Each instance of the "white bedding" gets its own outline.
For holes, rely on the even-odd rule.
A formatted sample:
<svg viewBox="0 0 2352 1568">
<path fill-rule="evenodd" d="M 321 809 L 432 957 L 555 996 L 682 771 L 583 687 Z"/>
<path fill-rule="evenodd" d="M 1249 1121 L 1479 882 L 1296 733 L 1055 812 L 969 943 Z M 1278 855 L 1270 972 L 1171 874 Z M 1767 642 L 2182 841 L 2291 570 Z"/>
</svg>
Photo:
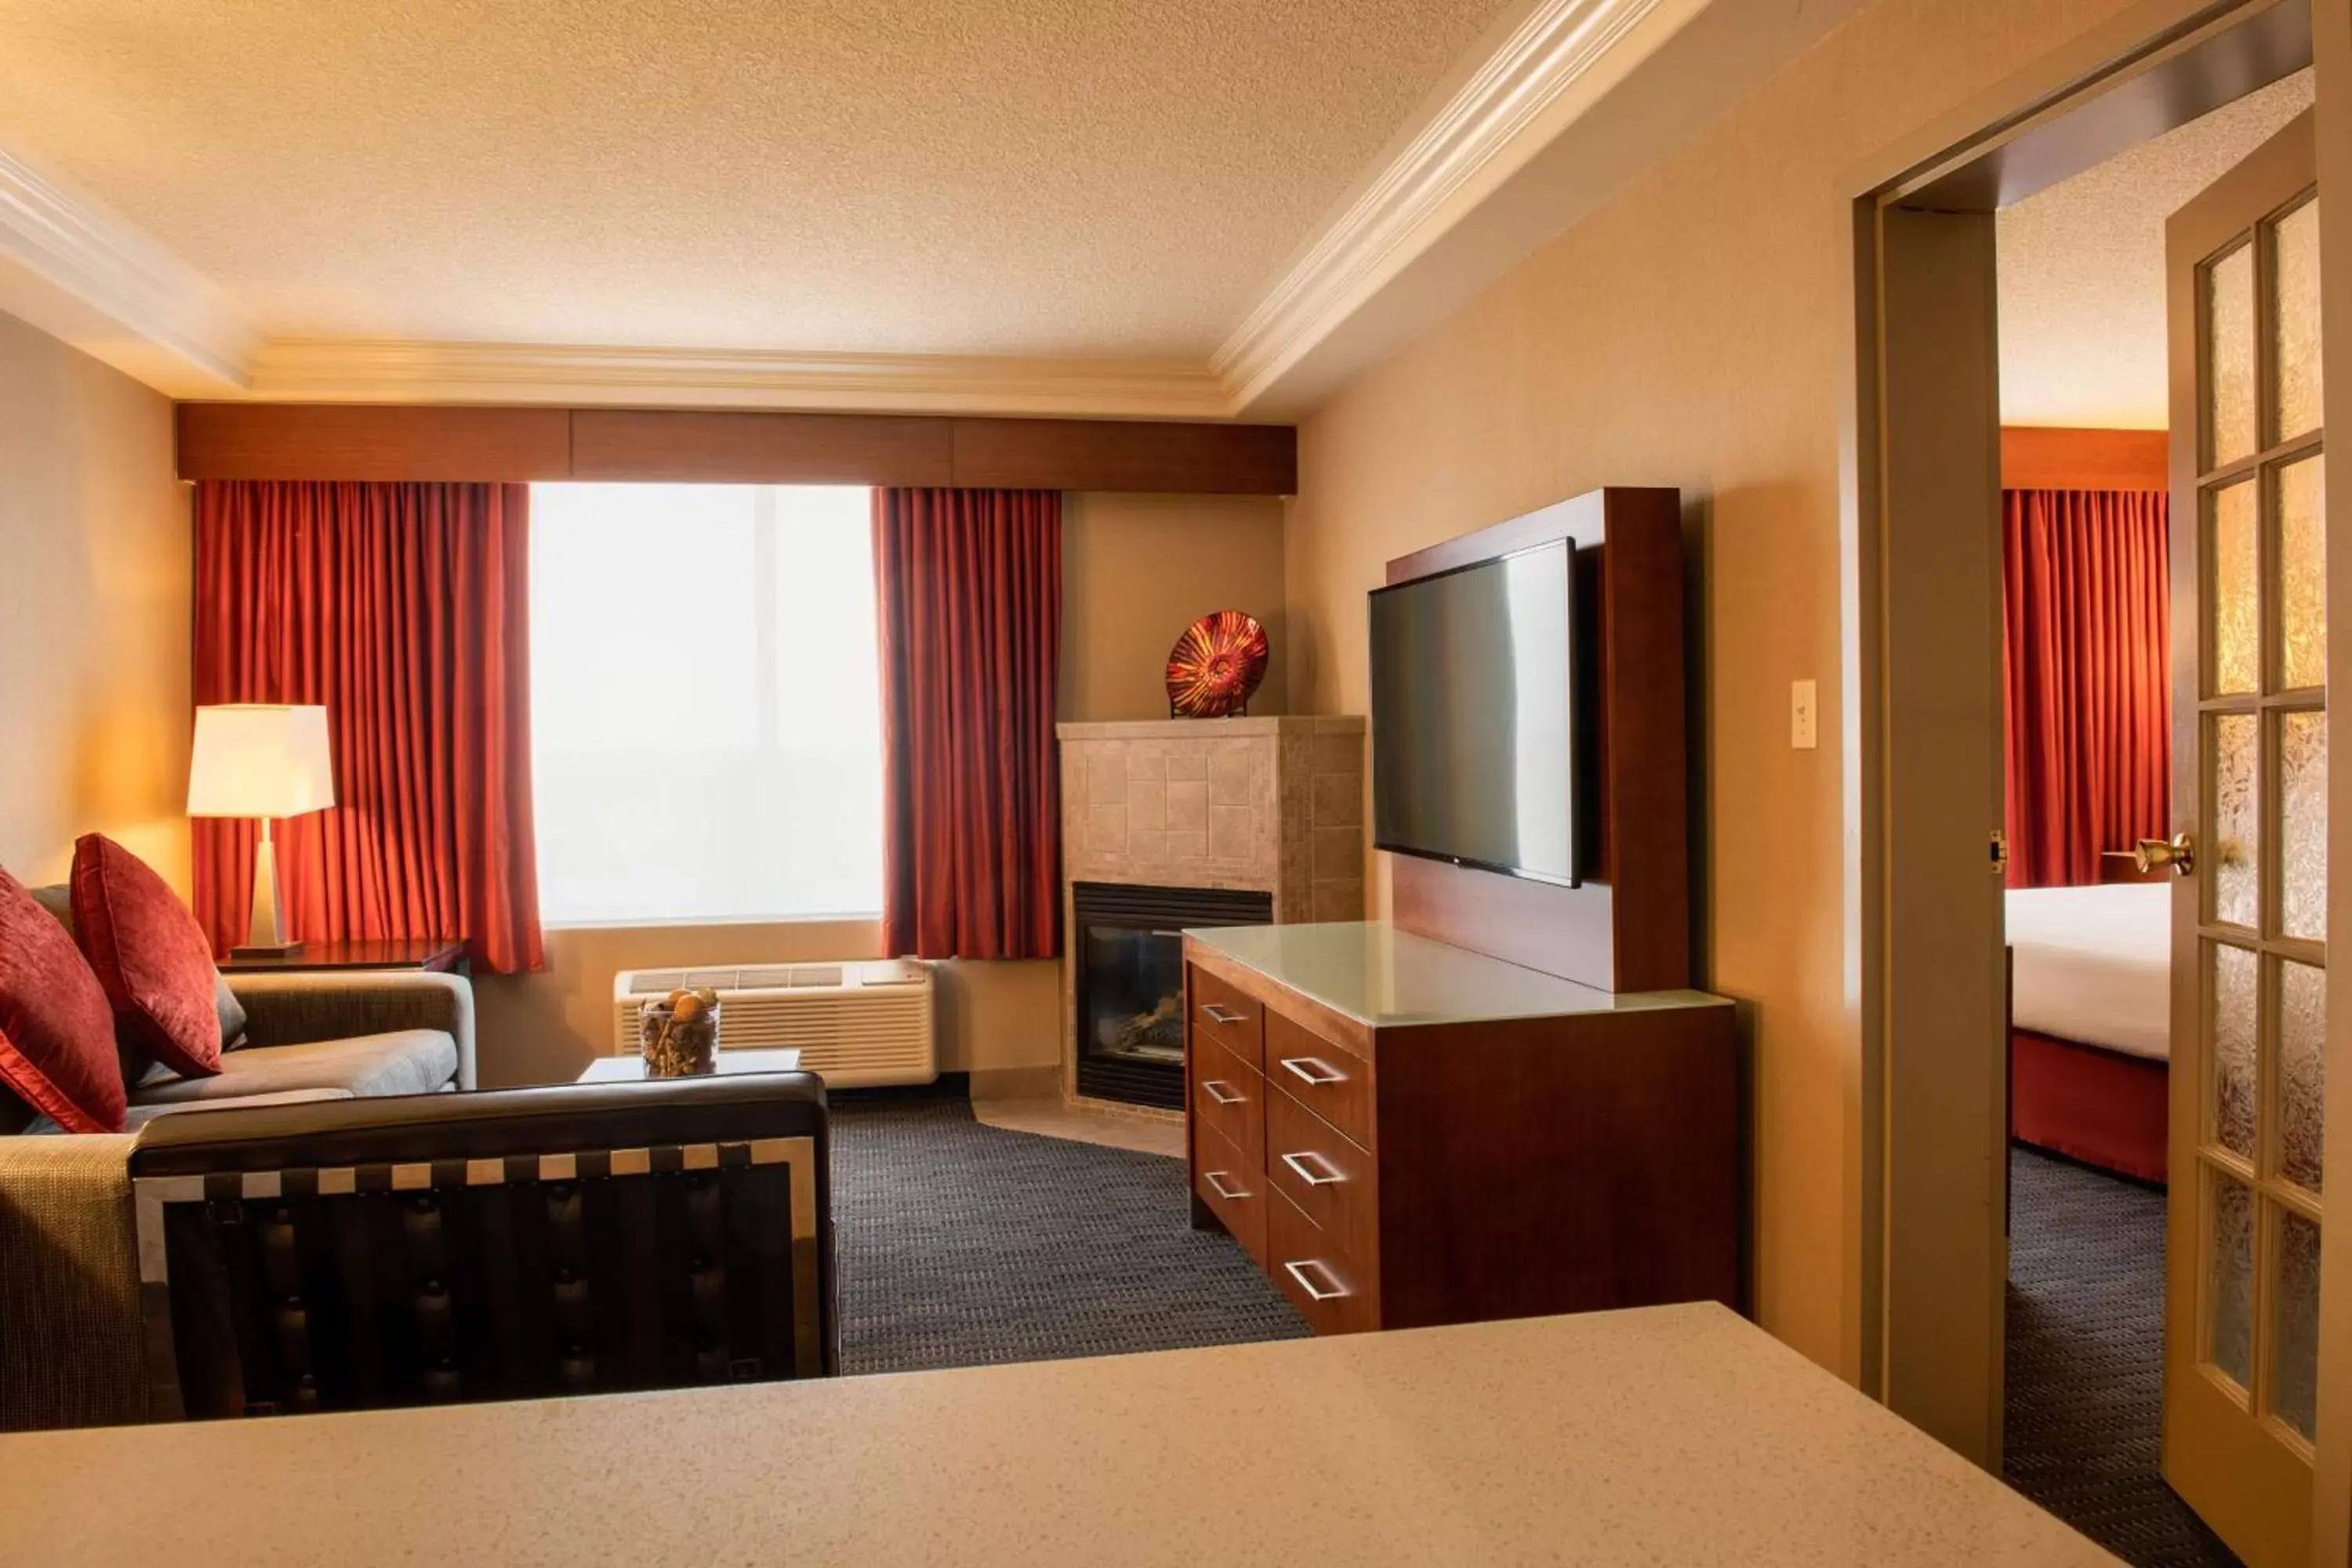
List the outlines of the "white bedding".
<svg viewBox="0 0 2352 1568">
<path fill-rule="evenodd" d="M 2012 1022 L 2015 1027 L 2150 1058 L 2168 1060 L 2171 889 L 2168 884 L 2114 884 L 2095 886 L 2011 890 L 2006 893 L 2007 938 L 2013 952 Z"/>
</svg>

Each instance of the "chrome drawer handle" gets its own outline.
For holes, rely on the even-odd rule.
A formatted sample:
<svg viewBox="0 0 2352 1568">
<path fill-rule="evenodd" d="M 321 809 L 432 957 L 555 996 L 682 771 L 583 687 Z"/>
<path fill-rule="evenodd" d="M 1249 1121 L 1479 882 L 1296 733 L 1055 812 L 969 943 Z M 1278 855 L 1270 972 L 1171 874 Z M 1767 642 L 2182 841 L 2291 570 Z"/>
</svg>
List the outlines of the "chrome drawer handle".
<svg viewBox="0 0 2352 1568">
<path fill-rule="evenodd" d="M 1288 1152 L 1280 1155 L 1281 1161 L 1310 1187 L 1345 1183 L 1347 1176 L 1318 1152 Z M 1316 1163 L 1313 1168 L 1307 1163 L 1310 1160 Z"/>
<path fill-rule="evenodd" d="M 1322 1086 L 1344 1081 L 1348 1075 L 1319 1058 L 1282 1058 L 1279 1065 L 1310 1086 Z"/>
<path fill-rule="evenodd" d="M 1244 1022 L 1244 1016 L 1215 1004 L 1202 1004 L 1199 1010 L 1213 1023 L 1222 1026 L 1229 1026 Z"/>
<path fill-rule="evenodd" d="M 1222 1080 L 1205 1080 L 1202 1087 L 1218 1105 L 1228 1106 L 1244 1103 L 1247 1098 Z"/>
<path fill-rule="evenodd" d="M 1284 1263 L 1285 1268 L 1311 1300 L 1318 1303 L 1345 1298 L 1350 1293 L 1340 1285 L 1327 1266 L 1318 1259 Z M 1328 1285 L 1328 1289 L 1318 1289 L 1305 1272 L 1310 1267 L 1322 1273 Z"/>
<path fill-rule="evenodd" d="M 1253 1195 L 1245 1190 L 1234 1190 L 1229 1188 L 1227 1173 L 1222 1171 L 1204 1171 L 1202 1177 L 1221 1198 L 1230 1201 L 1243 1201 Z"/>
</svg>

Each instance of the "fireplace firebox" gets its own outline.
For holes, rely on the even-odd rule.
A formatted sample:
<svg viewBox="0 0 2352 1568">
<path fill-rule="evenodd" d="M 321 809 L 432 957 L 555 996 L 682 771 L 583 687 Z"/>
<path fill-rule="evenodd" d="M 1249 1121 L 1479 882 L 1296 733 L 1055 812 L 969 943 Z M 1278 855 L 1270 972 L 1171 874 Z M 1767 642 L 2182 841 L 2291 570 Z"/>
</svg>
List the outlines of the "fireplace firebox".
<svg viewBox="0 0 2352 1568">
<path fill-rule="evenodd" d="M 1273 900 L 1269 893 L 1078 881 L 1072 884 L 1075 957 L 1076 1089 L 1081 1096 L 1181 1110 L 1184 1097 L 1181 929 L 1271 923 Z"/>
</svg>

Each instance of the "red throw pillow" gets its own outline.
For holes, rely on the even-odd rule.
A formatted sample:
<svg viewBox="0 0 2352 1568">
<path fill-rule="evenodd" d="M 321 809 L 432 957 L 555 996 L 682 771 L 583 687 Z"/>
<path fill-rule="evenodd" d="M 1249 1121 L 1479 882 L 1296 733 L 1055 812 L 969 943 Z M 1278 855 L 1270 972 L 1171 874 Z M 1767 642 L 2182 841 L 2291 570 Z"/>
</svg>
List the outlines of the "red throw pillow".
<svg viewBox="0 0 2352 1568">
<path fill-rule="evenodd" d="M 108 998 L 66 929 L 4 870 L 0 870 L 0 1081 L 69 1132 L 120 1131 L 125 1127 L 126 1096 L 114 1046 L 114 1022 Z"/>
<path fill-rule="evenodd" d="M 215 1001 L 215 972 L 209 942 L 193 916 L 165 881 L 135 856 L 99 834 L 78 839 L 71 873 L 71 899 L 77 937 L 116 1016 L 117 1026 L 151 1057 L 184 1077 L 214 1076 L 219 1073 L 223 1037 Z"/>
</svg>

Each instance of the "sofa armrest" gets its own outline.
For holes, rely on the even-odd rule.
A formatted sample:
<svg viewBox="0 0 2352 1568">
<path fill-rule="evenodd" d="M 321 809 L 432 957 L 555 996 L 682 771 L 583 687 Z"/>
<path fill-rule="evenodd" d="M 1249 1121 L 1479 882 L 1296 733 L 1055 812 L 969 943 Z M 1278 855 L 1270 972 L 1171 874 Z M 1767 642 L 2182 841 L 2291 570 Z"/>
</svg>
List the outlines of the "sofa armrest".
<svg viewBox="0 0 2352 1568">
<path fill-rule="evenodd" d="M 241 973 L 226 976 L 231 991 L 247 1012 L 247 1042 L 263 1047 L 310 1043 L 410 1029 L 433 1029 L 447 1033 L 457 1045 L 459 1089 L 474 1089 L 478 1082 L 473 992 L 467 977 L 441 973 L 404 971 L 341 971 L 338 972 Z"/>
<path fill-rule="evenodd" d="M 146 1254 L 164 1260 L 169 1291 L 150 1295 L 151 1342 L 172 1344 L 171 1366 L 152 1392 L 157 1410 L 200 1417 L 610 1391 L 833 1373 L 838 1365 L 827 1107 L 821 1079 L 795 1072 L 226 1109 L 203 1116 L 161 1117 L 142 1130 L 129 1157 Z"/>
<path fill-rule="evenodd" d="M 0 1137 L 0 1431 L 121 1424 L 148 1418 L 148 1387 L 142 1361 L 141 1305 L 127 1159 L 134 1140 L 127 1135 Z"/>
</svg>

